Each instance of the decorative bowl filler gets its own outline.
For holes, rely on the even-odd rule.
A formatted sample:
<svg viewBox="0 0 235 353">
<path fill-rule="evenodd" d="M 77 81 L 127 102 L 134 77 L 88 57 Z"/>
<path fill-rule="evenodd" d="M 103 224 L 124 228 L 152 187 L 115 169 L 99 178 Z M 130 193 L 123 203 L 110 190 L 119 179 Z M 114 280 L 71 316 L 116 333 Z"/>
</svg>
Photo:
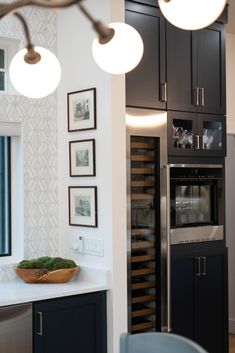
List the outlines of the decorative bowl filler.
<svg viewBox="0 0 235 353">
<path fill-rule="evenodd" d="M 55 257 L 53 258 L 46 256 L 36 259 L 28 260 L 24 260 L 19 263 L 15 269 L 16 274 L 26 283 L 64 283 L 69 281 L 80 269 L 80 268 L 73 260 L 60 258 L 61 257 Z"/>
</svg>

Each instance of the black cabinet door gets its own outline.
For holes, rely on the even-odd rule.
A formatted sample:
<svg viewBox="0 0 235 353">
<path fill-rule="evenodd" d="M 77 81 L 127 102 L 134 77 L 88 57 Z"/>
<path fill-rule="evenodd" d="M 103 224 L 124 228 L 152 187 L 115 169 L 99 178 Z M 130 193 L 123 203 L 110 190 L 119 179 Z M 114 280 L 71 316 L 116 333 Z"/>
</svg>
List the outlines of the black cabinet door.
<svg viewBox="0 0 235 353">
<path fill-rule="evenodd" d="M 173 156 L 187 156 L 210 157 L 222 157 L 226 156 L 226 117 L 221 115 L 207 114 L 173 111 L 169 111 L 167 115 L 167 126 L 168 132 L 167 136 L 168 144 L 168 155 Z"/>
<path fill-rule="evenodd" d="M 227 264 L 227 254 L 226 247 L 218 250 L 202 251 L 200 252 L 201 272 L 200 276 L 195 277 L 195 340 L 209 352 L 214 353 L 226 353 L 227 343 L 227 278 L 226 274 Z"/>
<path fill-rule="evenodd" d="M 143 57 L 139 65 L 133 70 L 126 75 L 126 105 L 135 107 L 161 109 L 166 109 L 166 88 L 165 84 L 166 80 L 165 67 L 165 21 L 159 9 L 151 6 L 143 5 L 126 1 L 126 23 L 131 25 L 138 31 L 142 38 L 144 43 L 144 52 Z"/>
<path fill-rule="evenodd" d="M 221 248 L 214 248 L 203 250 L 203 244 L 200 250 L 191 251 L 187 252 L 187 244 L 182 251 L 182 245 L 176 245 L 172 247 L 171 266 L 171 300 L 172 328 L 173 332 L 192 339 L 204 347 L 209 353 L 227 353 L 228 342 L 227 341 L 227 333 L 228 331 L 227 324 L 227 249 L 223 247 Z"/>
<path fill-rule="evenodd" d="M 198 110 L 197 103 L 197 56 L 196 54 L 197 36 L 195 32 L 187 31 L 179 29 L 167 22 L 166 25 L 166 34 L 167 44 L 166 48 L 167 76 L 167 110 L 174 110 L 194 112 Z"/>
<path fill-rule="evenodd" d="M 201 150 L 199 150 L 200 155 L 218 157 L 222 157 L 226 156 L 226 117 L 221 115 L 205 114 L 198 114 L 197 118 L 198 120 L 198 134 L 202 139 Z"/>
<path fill-rule="evenodd" d="M 217 114 L 226 114 L 226 96 L 225 73 L 225 25 L 218 23 L 214 23 L 209 27 L 202 30 L 198 31 L 198 87 L 200 87 L 200 104 L 198 110 L 199 112 L 203 112 Z"/>
<path fill-rule="evenodd" d="M 177 28 L 168 23 L 166 25 L 167 55 L 166 53 L 167 63 L 167 87 L 168 85 L 167 109 L 172 110 L 189 111 L 193 112 L 195 111 L 214 114 L 226 114 L 225 60 L 225 25 L 217 22 L 209 27 L 199 31 L 185 31 Z"/>
<path fill-rule="evenodd" d="M 107 352 L 106 343 L 106 296 L 105 292 L 99 292 L 95 293 L 87 294 L 50 300 L 39 302 L 34 304 L 34 353 L 103 353 Z"/>
<path fill-rule="evenodd" d="M 183 256 L 179 253 L 175 252 L 172 252 L 171 267 L 171 306 L 172 332 L 189 338 L 194 339 L 194 257 L 192 253 L 187 254 Z"/>
</svg>

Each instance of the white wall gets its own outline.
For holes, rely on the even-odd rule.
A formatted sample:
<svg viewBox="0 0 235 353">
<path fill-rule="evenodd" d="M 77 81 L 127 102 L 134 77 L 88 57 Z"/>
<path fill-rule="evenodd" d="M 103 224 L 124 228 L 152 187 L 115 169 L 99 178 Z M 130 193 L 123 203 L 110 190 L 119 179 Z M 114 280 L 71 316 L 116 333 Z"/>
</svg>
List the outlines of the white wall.
<svg viewBox="0 0 235 353">
<path fill-rule="evenodd" d="M 24 182 L 24 258 L 35 258 L 43 255 L 54 256 L 58 253 L 58 232 L 57 225 L 58 219 L 57 210 L 58 198 L 57 180 L 58 176 L 57 169 L 57 106 L 56 95 L 52 94 L 48 98 L 32 100 L 19 95 L 0 93 L 0 121 L 13 121 L 22 123 L 23 127 L 23 142 L 24 168 L 23 172 Z M 50 11 L 33 7 L 29 7 L 23 11 L 24 15 L 28 22 L 33 43 L 47 48 L 53 52 L 56 52 L 56 27 L 57 23 L 55 11 Z M 14 15 L 9 15 L 0 21 L 0 37 L 17 39 L 23 46 L 24 36 L 21 23 L 16 19 Z M 10 280 L 16 277 L 12 265 L 5 265 L 0 267 L 0 281 L 5 281 Z"/>
<path fill-rule="evenodd" d="M 126 226 L 125 219 L 126 215 L 125 158 L 125 96 L 124 77 L 111 77 L 96 66 L 91 53 L 91 45 L 94 33 L 89 22 L 75 8 L 58 13 L 58 58 L 63 69 L 62 80 L 58 90 L 58 142 L 59 164 L 59 247 L 61 255 L 72 257 L 81 265 L 108 268 L 111 273 L 111 289 L 108 293 L 108 353 L 117 353 L 120 333 L 126 330 L 127 324 L 126 253 Z M 66 96 L 68 92 L 91 88 L 97 87 L 97 129 L 77 132 L 67 132 L 67 113 Z M 68 225 L 68 185 L 81 186 L 98 186 L 98 228 L 72 227 Z M 95 138 L 96 142 L 96 177 L 69 178 L 68 142 L 72 140 L 86 139 Z M 104 0 L 100 1 L 88 0 L 85 4 L 94 16 L 106 23 L 123 19 L 124 9 L 124 2 L 120 0 Z M 104 257 L 99 257 L 75 254 L 71 249 L 73 236 L 78 234 L 87 237 L 96 237 L 104 240 Z"/>
</svg>

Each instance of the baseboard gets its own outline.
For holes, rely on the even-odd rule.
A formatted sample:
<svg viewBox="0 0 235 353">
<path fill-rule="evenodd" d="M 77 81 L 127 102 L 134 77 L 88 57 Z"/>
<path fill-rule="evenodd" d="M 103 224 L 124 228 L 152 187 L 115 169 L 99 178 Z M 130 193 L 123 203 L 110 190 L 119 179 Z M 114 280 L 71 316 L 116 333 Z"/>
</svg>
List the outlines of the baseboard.
<svg viewBox="0 0 235 353">
<path fill-rule="evenodd" d="M 235 319 L 229 319 L 229 333 L 235 334 Z"/>
</svg>

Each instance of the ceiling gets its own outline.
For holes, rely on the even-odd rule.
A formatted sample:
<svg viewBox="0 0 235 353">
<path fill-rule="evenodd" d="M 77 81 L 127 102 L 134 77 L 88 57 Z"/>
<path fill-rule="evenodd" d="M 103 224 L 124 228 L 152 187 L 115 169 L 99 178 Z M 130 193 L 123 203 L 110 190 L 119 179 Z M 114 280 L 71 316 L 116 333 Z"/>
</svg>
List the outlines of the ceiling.
<svg viewBox="0 0 235 353">
<path fill-rule="evenodd" d="M 229 5 L 229 14 L 228 19 L 227 32 L 235 34 L 235 0 L 230 0 L 228 1 Z"/>
</svg>

